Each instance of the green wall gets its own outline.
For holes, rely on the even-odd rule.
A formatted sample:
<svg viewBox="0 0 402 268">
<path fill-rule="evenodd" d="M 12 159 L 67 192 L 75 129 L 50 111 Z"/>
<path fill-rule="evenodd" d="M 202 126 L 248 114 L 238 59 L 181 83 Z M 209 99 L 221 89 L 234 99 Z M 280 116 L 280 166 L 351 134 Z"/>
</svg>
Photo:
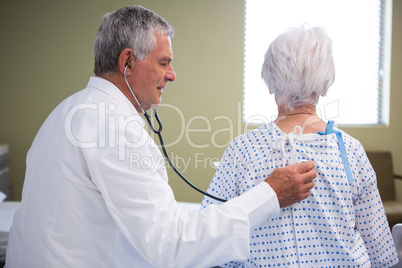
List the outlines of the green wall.
<svg viewBox="0 0 402 268">
<path fill-rule="evenodd" d="M 25 157 L 37 131 L 47 116 L 58 103 L 71 94 L 85 87 L 89 77 L 93 74 L 93 41 L 103 14 L 126 5 L 139 4 L 155 11 L 172 24 L 176 31 L 172 44 L 174 55 L 174 66 L 177 77 L 176 82 L 168 84 L 163 96 L 164 105 L 159 109 L 164 125 L 164 137 L 174 161 L 188 178 L 203 189 L 207 188 L 215 171 L 209 164 L 221 156 L 227 144 L 235 136 L 248 129 L 241 122 L 241 115 L 243 75 L 243 60 L 244 0 L 171 0 L 137 1 L 75 0 L 63 1 L 53 0 L 21 1 L 1 0 L 0 5 L 1 60 L 0 85 L 0 143 L 10 144 L 10 163 L 14 200 L 20 200 L 25 170 Z M 390 125 L 386 127 L 356 128 L 343 128 L 350 134 L 360 140 L 367 150 L 392 150 L 396 172 L 402 174 L 402 148 L 400 140 L 402 129 L 401 112 L 402 54 L 398 51 L 402 46 L 402 0 L 393 0 L 393 24 Z M 201 202 L 202 196 L 190 189 L 169 170 L 170 182 L 179 201 Z M 402 183 L 398 188 L 398 198 L 402 200 Z"/>
</svg>

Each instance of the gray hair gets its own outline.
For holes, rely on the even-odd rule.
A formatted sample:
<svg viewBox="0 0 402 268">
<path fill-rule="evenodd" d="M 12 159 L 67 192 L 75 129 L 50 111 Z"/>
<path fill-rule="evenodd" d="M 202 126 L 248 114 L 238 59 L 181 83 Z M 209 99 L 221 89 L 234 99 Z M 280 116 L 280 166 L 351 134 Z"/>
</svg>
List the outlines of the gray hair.
<svg viewBox="0 0 402 268">
<path fill-rule="evenodd" d="M 135 61 L 142 61 L 153 49 L 156 41 L 154 34 L 166 34 L 172 38 L 174 34 L 174 30 L 172 26 L 156 13 L 141 6 L 130 6 L 121 8 L 113 12 L 104 15 L 101 25 L 96 35 L 94 48 L 95 60 L 95 67 L 94 71 L 95 75 L 107 75 L 115 71 L 118 67 L 118 60 L 121 52 L 126 48 L 130 48 L 134 51 Z"/>
<path fill-rule="evenodd" d="M 332 52 L 332 42 L 330 38 L 326 33 L 324 29 L 317 27 L 306 29 L 304 25 L 298 28 L 292 28 L 277 37 L 270 45 L 265 55 L 265 60 L 262 67 L 261 76 L 272 94 L 275 94 L 278 105 L 284 105 L 287 109 L 292 110 L 296 107 L 312 104 L 316 105 L 320 96 L 325 96 L 328 89 L 333 83 L 335 78 L 335 70 Z"/>
</svg>

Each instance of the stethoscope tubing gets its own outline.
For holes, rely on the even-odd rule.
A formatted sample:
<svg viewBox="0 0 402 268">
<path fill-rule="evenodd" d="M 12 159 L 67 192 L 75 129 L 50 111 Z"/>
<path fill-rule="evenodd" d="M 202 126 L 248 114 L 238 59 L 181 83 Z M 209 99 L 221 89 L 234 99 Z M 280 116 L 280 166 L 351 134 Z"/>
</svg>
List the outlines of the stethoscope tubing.
<svg viewBox="0 0 402 268">
<path fill-rule="evenodd" d="M 158 129 L 155 129 L 153 124 L 152 124 L 150 115 L 143 109 L 131 88 L 128 82 L 126 75 L 126 69 L 128 68 L 128 64 L 124 70 L 124 77 L 128 87 L 139 107 L 142 111 L 146 120 L 148 123 L 151 130 L 156 134 L 157 134 L 159 139 L 161 148 L 164 156 L 170 166 L 181 179 L 185 182 L 192 188 L 202 194 L 218 201 L 222 202 L 226 202 L 227 200 L 219 198 L 204 191 L 197 187 L 193 184 L 183 175 L 181 173 L 174 165 L 169 157 L 165 147 L 161 132 L 162 132 L 163 126 L 158 114 L 156 107 L 153 107 L 154 115 L 158 124 Z"/>
<path fill-rule="evenodd" d="M 226 202 L 227 200 L 219 198 L 204 191 L 197 187 L 188 180 L 174 165 L 169 157 L 165 147 L 161 132 L 162 130 L 162 124 L 160 119 L 156 108 L 154 106 L 153 111 L 154 109 L 154 115 L 159 126 L 158 130 L 155 129 L 151 122 L 150 117 L 148 113 L 144 113 L 144 115 L 152 131 L 156 134 L 157 134 L 160 142 L 161 148 L 165 158 L 171 167 L 179 177 L 191 187 L 195 190 L 204 195 L 221 202 Z"/>
</svg>

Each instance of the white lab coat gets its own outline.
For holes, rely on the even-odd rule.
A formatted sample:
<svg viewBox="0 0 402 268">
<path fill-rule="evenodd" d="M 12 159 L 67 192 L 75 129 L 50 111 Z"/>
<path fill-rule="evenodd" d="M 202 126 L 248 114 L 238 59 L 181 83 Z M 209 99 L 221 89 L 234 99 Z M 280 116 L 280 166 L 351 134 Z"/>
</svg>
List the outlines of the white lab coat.
<svg viewBox="0 0 402 268">
<path fill-rule="evenodd" d="M 250 228 L 258 225 L 269 217 L 278 217 L 279 205 L 275 193 L 266 183 L 262 183 L 245 194 L 220 206 L 211 206 L 204 211 L 184 211 L 178 208 L 168 181 L 166 170 L 160 151 L 143 127 L 144 122 L 126 97 L 111 83 L 99 77 L 92 77 L 86 88 L 63 101 L 50 115 L 40 129 L 27 155 L 27 167 L 20 209 L 16 212 L 10 233 L 6 259 L 6 268 L 23 267 L 207 267 L 233 260 L 246 260 L 249 255 L 249 240 Z"/>
</svg>

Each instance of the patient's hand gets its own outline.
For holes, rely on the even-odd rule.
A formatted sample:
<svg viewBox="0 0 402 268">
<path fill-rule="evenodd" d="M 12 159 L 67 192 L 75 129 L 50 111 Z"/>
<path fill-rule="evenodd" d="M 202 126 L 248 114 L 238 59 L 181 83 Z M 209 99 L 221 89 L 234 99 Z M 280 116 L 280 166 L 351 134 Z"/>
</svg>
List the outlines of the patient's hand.
<svg viewBox="0 0 402 268">
<path fill-rule="evenodd" d="M 308 161 L 309 162 L 298 163 L 284 167 L 278 168 L 271 173 L 269 177 L 265 180 L 272 188 L 276 193 L 281 207 L 285 207 L 302 200 L 306 198 L 310 195 L 310 191 L 314 186 L 314 178 L 316 177 L 316 173 L 313 169 L 315 166 L 314 162 Z"/>
</svg>

